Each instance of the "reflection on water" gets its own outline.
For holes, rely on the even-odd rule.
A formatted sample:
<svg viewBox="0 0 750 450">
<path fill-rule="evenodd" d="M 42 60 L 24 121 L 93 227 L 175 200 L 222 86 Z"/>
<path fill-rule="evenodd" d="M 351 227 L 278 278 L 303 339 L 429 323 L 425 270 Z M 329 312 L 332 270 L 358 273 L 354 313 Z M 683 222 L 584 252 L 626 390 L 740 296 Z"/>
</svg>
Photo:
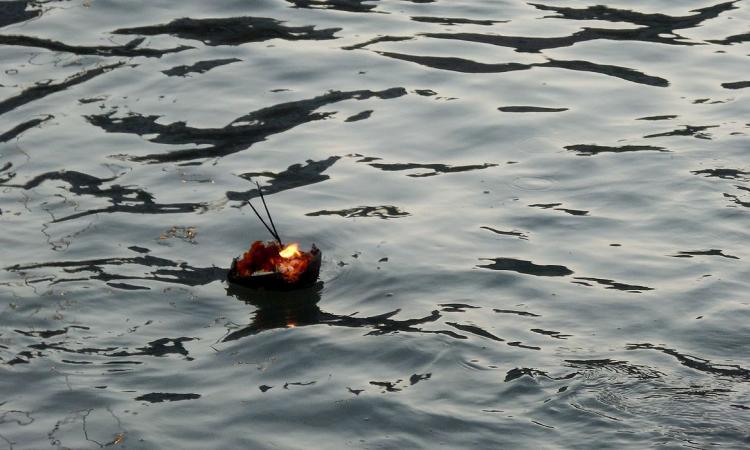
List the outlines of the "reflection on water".
<svg viewBox="0 0 750 450">
<path fill-rule="evenodd" d="M 230 285 L 227 291 L 229 295 L 257 307 L 252 322 L 248 326 L 227 335 L 223 342 L 235 340 L 277 328 L 292 328 L 310 325 L 322 325 L 356 328 L 371 328 L 367 335 L 373 335 L 402 332 L 415 332 L 444 334 L 462 339 L 466 337 L 445 330 L 427 331 L 415 326 L 422 324 L 437 321 L 441 316 L 436 309 L 429 316 L 417 319 L 399 320 L 391 319 L 401 311 L 397 310 L 370 317 L 359 317 L 355 314 L 347 315 L 338 315 L 322 311 L 317 304 L 321 299 L 323 283 L 319 281 L 315 286 L 295 291 L 282 293 L 270 291 L 247 289 Z"/>
<path fill-rule="evenodd" d="M 202 2 L 13 0 L 0 2 L 0 211 L 2 258 L 0 265 L 0 393 L 0 448 L 395 448 L 560 448 L 747 447 L 750 399 L 747 221 L 750 196 L 748 149 L 750 6 L 747 0 L 631 3 L 353 0 L 272 0 L 261 2 Z M 307 248 L 314 243 L 325 253 L 319 284 L 293 292 L 252 291 L 226 283 L 227 266 L 266 232 L 247 206 L 263 191 L 283 235 Z"/>
</svg>

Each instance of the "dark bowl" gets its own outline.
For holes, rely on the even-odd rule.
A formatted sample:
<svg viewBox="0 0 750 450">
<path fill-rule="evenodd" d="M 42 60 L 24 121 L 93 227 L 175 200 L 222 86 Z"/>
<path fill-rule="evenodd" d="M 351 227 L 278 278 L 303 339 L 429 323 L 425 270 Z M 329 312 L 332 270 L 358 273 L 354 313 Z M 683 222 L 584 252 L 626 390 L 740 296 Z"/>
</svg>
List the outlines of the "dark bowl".
<svg viewBox="0 0 750 450">
<path fill-rule="evenodd" d="M 318 278 L 320 270 L 322 258 L 322 253 L 314 244 L 310 251 L 312 257 L 305 271 L 296 282 L 292 283 L 287 282 L 280 273 L 266 273 L 248 276 L 238 276 L 236 267 L 237 263 L 237 258 L 234 259 L 227 275 L 227 279 L 230 283 L 251 289 L 262 289 L 276 291 L 287 291 L 305 288 L 314 285 Z"/>
</svg>

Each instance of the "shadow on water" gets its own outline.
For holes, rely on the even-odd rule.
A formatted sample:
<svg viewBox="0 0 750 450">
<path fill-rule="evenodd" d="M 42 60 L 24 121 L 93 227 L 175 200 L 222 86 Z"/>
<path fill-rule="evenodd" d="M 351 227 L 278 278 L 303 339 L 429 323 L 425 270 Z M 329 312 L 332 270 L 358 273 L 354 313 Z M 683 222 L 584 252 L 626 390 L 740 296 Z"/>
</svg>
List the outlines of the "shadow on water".
<svg viewBox="0 0 750 450">
<path fill-rule="evenodd" d="M 56 52 L 65 52 L 80 55 L 90 55 L 106 57 L 144 57 L 159 58 L 167 54 L 180 52 L 195 48 L 188 46 L 181 46 L 163 49 L 138 48 L 145 40 L 145 38 L 137 38 L 123 45 L 108 45 L 90 46 L 72 45 L 61 42 L 48 39 L 21 35 L 0 35 L 0 45 L 41 48 Z"/>
<path fill-rule="evenodd" d="M 0 143 L 7 142 L 19 136 L 29 129 L 36 127 L 54 118 L 54 115 L 45 115 L 45 116 L 32 119 L 22 123 L 18 125 L 7 131 L 0 134 Z M 0 182 L 4 182 L 2 179 Z"/>
<path fill-rule="evenodd" d="M 377 5 L 368 3 L 379 1 L 377 0 L 285 0 L 296 8 L 319 9 L 326 9 L 358 13 L 364 13 L 373 12 Z"/>
<path fill-rule="evenodd" d="M 154 195 L 142 189 L 114 184 L 106 186 L 118 177 L 101 178 L 75 171 L 55 171 L 39 175 L 23 184 L 3 184 L 3 186 L 28 190 L 32 190 L 49 181 L 62 181 L 70 185 L 67 191 L 78 196 L 87 195 L 106 199 L 112 204 L 106 207 L 77 212 L 63 217 L 53 217 L 52 223 L 57 223 L 97 214 L 102 213 L 168 214 L 194 212 L 206 206 L 199 203 L 181 203 L 161 204 L 154 201 Z M 3 178 L 0 174 L 0 183 L 6 183 L 16 175 Z"/>
<path fill-rule="evenodd" d="M 379 206 L 363 206 L 340 210 L 323 210 L 307 213 L 306 216 L 332 216 L 334 215 L 346 218 L 371 217 L 376 217 L 382 219 L 392 219 L 409 216 L 411 214 L 402 210 L 396 206 L 390 205 L 383 205 Z"/>
<path fill-rule="evenodd" d="M 578 43 L 595 40 L 638 41 L 674 45 L 700 45 L 700 43 L 686 41 L 684 37 L 677 35 L 676 30 L 693 28 L 705 21 L 717 17 L 723 12 L 734 9 L 736 1 L 717 4 L 710 7 L 693 10 L 694 14 L 683 16 L 673 16 L 662 14 L 650 14 L 598 5 L 585 8 L 573 8 L 529 3 L 540 10 L 553 11 L 561 15 L 549 17 L 576 20 L 595 20 L 630 23 L 642 27 L 633 29 L 585 28 L 568 36 L 558 37 L 534 37 L 494 35 L 474 33 L 426 33 L 422 35 L 433 38 L 460 40 L 513 48 L 517 51 L 536 53 L 544 50 L 571 46 Z"/>
<path fill-rule="evenodd" d="M 237 45 L 253 42 L 261 42 L 273 39 L 280 39 L 293 41 L 302 40 L 322 40 L 335 39 L 334 33 L 342 29 L 335 28 L 316 30 L 314 26 L 290 27 L 275 19 L 259 17 L 232 17 L 230 18 L 210 18 L 200 19 L 184 18 L 176 19 L 166 24 L 131 28 L 116 29 L 112 34 L 143 35 L 156 35 L 167 34 L 184 39 L 197 40 L 209 46 L 230 45 Z"/>
<path fill-rule="evenodd" d="M 669 81 L 663 78 L 646 74 L 632 68 L 601 64 L 580 60 L 557 60 L 548 58 L 548 62 L 526 64 L 513 62 L 492 64 L 482 63 L 462 58 L 450 57 L 424 56 L 378 51 L 377 53 L 382 56 L 414 63 L 424 66 L 437 69 L 465 73 L 499 73 L 528 70 L 537 67 L 547 67 L 595 73 L 618 78 L 640 84 L 658 87 L 669 87 Z"/>
<path fill-rule="evenodd" d="M 255 177 L 264 177 L 268 179 L 262 189 L 264 195 L 269 195 L 321 182 L 330 179 L 330 176 L 322 173 L 332 166 L 341 158 L 337 156 L 332 156 L 326 159 L 317 161 L 308 160 L 305 165 L 299 164 L 293 164 L 283 171 L 278 173 L 268 172 L 260 172 L 244 173 L 238 176 L 252 182 Z M 260 193 L 257 187 L 243 192 L 229 191 L 225 194 L 229 200 L 243 202 L 243 205 L 254 198 L 259 197 Z"/>
<path fill-rule="evenodd" d="M 123 117 L 114 117 L 114 113 L 87 116 L 87 120 L 93 125 L 97 126 L 110 133 L 119 133 L 134 134 L 141 136 L 155 134 L 149 141 L 154 143 L 176 145 L 195 144 L 209 147 L 181 149 L 161 154 L 150 154 L 142 156 L 126 156 L 130 160 L 138 162 L 156 163 L 184 162 L 199 159 L 222 157 L 242 151 L 272 135 L 284 132 L 303 124 L 331 117 L 336 112 L 315 112 L 320 107 L 347 100 L 364 100 L 372 98 L 391 99 L 406 95 L 406 89 L 398 87 L 379 91 L 364 90 L 350 91 L 332 91 L 314 98 L 280 104 L 257 110 L 236 119 L 222 128 L 202 128 L 192 127 L 181 121 L 165 125 L 156 122 L 161 116 L 153 115 L 147 116 L 133 114 Z"/>
<path fill-rule="evenodd" d="M 5 1 L 0 3 L 0 28 L 16 23 L 18 23 L 30 20 L 40 16 L 42 11 L 38 9 L 26 9 L 33 3 L 25 0 L 16 0 L 14 1 Z"/>
<path fill-rule="evenodd" d="M 357 312 L 349 315 L 338 315 L 321 310 L 318 304 L 321 300 L 324 286 L 323 282 L 319 282 L 310 288 L 281 293 L 269 291 L 248 289 L 230 284 L 226 291 L 228 295 L 255 307 L 252 321 L 248 326 L 230 333 L 224 337 L 223 342 L 236 340 L 274 329 L 299 327 L 313 325 L 325 325 L 339 327 L 372 329 L 365 335 L 379 335 L 402 332 L 441 334 L 460 339 L 466 339 L 466 337 L 447 330 L 426 330 L 417 326 L 435 322 L 442 316 L 437 310 L 422 318 L 402 320 L 391 319 L 401 311 L 397 309 L 383 314 L 366 317 L 356 317 Z"/>
<path fill-rule="evenodd" d="M 733 377 L 741 379 L 746 381 L 750 381 L 750 370 L 738 365 L 730 364 L 722 364 L 714 363 L 710 360 L 682 353 L 675 349 L 648 343 L 641 344 L 628 344 L 627 350 L 654 350 L 676 358 L 681 365 L 703 372 L 709 373 L 720 376 Z"/>
<path fill-rule="evenodd" d="M 0 101 L 0 115 L 7 113 L 17 108 L 33 101 L 38 100 L 76 85 L 83 83 L 117 68 L 124 66 L 125 62 L 116 63 L 97 67 L 93 69 L 86 70 L 74 75 L 59 83 L 50 83 L 52 82 L 39 83 L 22 91 L 21 93 L 7 99 Z"/>
<path fill-rule="evenodd" d="M 409 19 L 413 21 L 427 23 L 433 23 L 448 26 L 453 26 L 459 24 L 468 24 L 484 26 L 491 26 L 498 23 L 506 23 L 510 21 L 506 20 L 484 20 L 461 18 L 450 18 L 426 16 L 413 16 Z"/>
<path fill-rule="evenodd" d="M 202 74 L 217 67 L 243 61 L 237 58 L 227 58 L 223 59 L 218 59 L 202 61 L 197 62 L 189 66 L 185 65 L 176 66 L 170 69 L 162 71 L 162 73 L 168 76 L 174 76 L 185 77 L 193 73 Z"/>
<path fill-rule="evenodd" d="M 180 262 L 145 254 L 135 257 L 108 258 L 74 261 L 63 261 L 27 264 L 18 264 L 4 268 L 6 271 L 19 273 L 26 276 L 30 270 L 55 268 L 60 269 L 65 275 L 75 274 L 90 273 L 90 276 L 53 277 L 52 284 L 77 281 L 98 280 L 106 282 L 110 286 L 126 290 L 151 289 L 147 287 L 120 283 L 110 283 L 111 281 L 128 280 L 141 280 L 162 282 L 187 286 L 198 286 L 225 280 L 228 269 L 216 267 L 194 267 L 184 262 Z M 109 271 L 112 266 L 118 267 L 123 266 L 151 269 L 146 275 L 126 275 Z M 130 248 L 137 253 L 144 253 L 144 249 L 137 247 Z M 35 281 L 27 278 L 27 284 Z M 49 281 L 48 277 L 39 281 Z"/>
</svg>

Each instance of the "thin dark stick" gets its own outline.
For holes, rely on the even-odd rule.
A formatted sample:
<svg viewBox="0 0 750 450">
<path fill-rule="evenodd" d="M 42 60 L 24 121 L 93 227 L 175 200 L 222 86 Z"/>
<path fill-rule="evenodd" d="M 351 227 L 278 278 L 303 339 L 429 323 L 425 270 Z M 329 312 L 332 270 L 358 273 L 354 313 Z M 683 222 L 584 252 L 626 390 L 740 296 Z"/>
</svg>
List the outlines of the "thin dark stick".
<svg viewBox="0 0 750 450">
<path fill-rule="evenodd" d="M 266 212 L 274 232 L 276 238 L 280 245 L 283 246 L 283 244 L 274 223 L 271 215 L 264 198 L 260 184 L 256 181 L 256 185 Z"/>
<path fill-rule="evenodd" d="M 274 232 L 266 223 L 263 219 L 262 217 L 254 207 L 250 201 L 248 201 L 248 203 L 251 207 L 254 212 L 261 222 L 266 228 L 272 236 L 273 237 L 278 241 L 279 240 L 277 236 Z"/>
</svg>

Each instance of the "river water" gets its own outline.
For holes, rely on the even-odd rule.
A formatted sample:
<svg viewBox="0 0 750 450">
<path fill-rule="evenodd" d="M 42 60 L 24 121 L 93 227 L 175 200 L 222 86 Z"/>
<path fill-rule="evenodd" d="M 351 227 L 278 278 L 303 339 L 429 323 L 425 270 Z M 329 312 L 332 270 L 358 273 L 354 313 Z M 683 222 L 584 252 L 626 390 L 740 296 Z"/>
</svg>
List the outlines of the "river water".
<svg viewBox="0 0 750 450">
<path fill-rule="evenodd" d="M 750 249 L 747 245 L 750 214 L 750 2 L 608 0 L 606 6 L 584 1 L 391 0 L 53 1 L 0 1 L 0 246 L 0 449 L 421 448 L 746 448 L 750 443 Z M 322 281 L 312 288 L 284 294 L 242 291 L 225 283 L 227 267 L 253 240 L 270 238 L 248 204 L 260 205 L 255 180 L 260 183 L 282 238 L 323 249 Z"/>
</svg>

